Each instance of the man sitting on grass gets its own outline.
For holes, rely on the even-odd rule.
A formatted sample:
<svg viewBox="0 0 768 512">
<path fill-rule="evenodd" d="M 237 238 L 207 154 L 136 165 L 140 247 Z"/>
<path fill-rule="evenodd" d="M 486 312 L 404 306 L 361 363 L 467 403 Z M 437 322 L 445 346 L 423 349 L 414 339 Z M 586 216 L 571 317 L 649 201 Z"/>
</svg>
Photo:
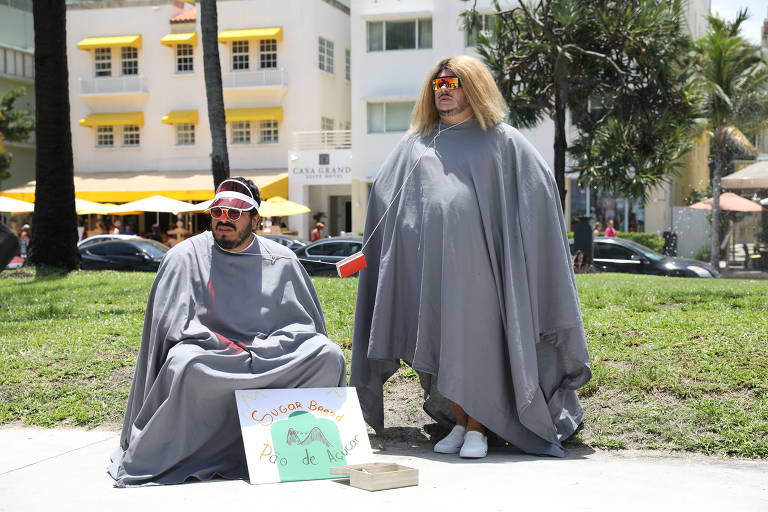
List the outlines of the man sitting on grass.
<svg viewBox="0 0 768 512">
<path fill-rule="evenodd" d="M 222 182 L 211 205 L 212 230 L 182 241 L 167 253 L 150 292 L 138 360 L 125 415 L 119 450 L 113 455 L 109 471 L 118 487 L 179 483 L 191 478 L 205 481 L 216 476 L 232 479 L 247 478 L 247 466 L 233 392 L 240 389 L 344 386 L 346 366 L 340 348 L 327 338 L 324 320 L 313 286 L 292 252 L 281 245 L 253 234 L 259 219 L 260 192 L 250 180 L 236 178 Z"/>
</svg>

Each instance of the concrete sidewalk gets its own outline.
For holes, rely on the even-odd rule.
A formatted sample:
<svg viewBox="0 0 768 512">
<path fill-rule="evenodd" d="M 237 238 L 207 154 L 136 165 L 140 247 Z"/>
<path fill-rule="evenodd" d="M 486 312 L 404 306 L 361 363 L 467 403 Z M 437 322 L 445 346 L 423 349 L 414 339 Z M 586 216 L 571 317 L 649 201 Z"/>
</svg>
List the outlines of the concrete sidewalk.
<svg viewBox="0 0 768 512">
<path fill-rule="evenodd" d="M 390 461 L 419 469 L 420 486 L 372 493 L 347 486 L 346 480 L 328 480 L 251 486 L 245 481 L 223 481 L 115 490 L 105 468 L 110 454 L 117 444 L 118 433 L 101 431 L 26 429 L 0 429 L 0 512 L 47 511 L 129 511 L 134 512 L 236 510 L 404 510 L 455 510 L 469 508 L 479 511 L 510 510 L 529 510 L 650 511 L 764 511 L 768 510 L 768 462 L 681 456 L 655 456 L 633 452 L 594 452 L 588 449 L 570 450 L 564 459 L 533 457 L 506 450 L 494 451 L 482 461 L 463 460 L 455 456 L 434 454 L 428 446 L 404 447 L 376 452 L 374 461 Z"/>
</svg>

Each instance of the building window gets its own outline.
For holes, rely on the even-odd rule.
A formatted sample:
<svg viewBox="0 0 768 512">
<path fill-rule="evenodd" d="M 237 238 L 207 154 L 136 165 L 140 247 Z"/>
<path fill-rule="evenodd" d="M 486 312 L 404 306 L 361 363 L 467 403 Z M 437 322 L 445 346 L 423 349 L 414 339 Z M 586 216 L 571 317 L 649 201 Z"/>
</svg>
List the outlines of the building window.
<svg viewBox="0 0 768 512">
<path fill-rule="evenodd" d="M 96 147 L 114 147 L 114 135 L 113 126 L 96 126 Z"/>
<path fill-rule="evenodd" d="M 321 117 L 321 130 L 325 131 L 329 131 L 334 130 L 334 120 L 330 118 L 325 117 Z"/>
<path fill-rule="evenodd" d="M 432 48 L 432 19 L 427 17 L 422 19 L 370 22 L 367 23 L 368 41 L 368 52 L 376 51 L 408 49 L 421 49 Z"/>
<path fill-rule="evenodd" d="M 131 47 L 121 47 L 122 75 L 138 75 L 138 49 Z"/>
<path fill-rule="evenodd" d="M 406 131 L 410 123 L 410 115 L 415 103 L 413 102 L 386 102 L 382 103 L 369 103 L 367 107 L 367 115 L 368 133 L 376 133 L 399 132 Z"/>
<path fill-rule="evenodd" d="M 334 73 L 334 43 L 321 37 L 319 39 L 319 69 L 330 73 Z"/>
<path fill-rule="evenodd" d="M 250 121 L 233 121 L 231 124 L 232 144 L 251 144 L 251 125 Z"/>
<path fill-rule="evenodd" d="M 140 146 L 140 130 L 139 126 L 135 125 L 124 125 L 123 128 L 123 146 L 130 147 Z"/>
<path fill-rule="evenodd" d="M 347 81 L 351 80 L 351 53 L 349 49 L 345 49 L 345 77 Z"/>
<path fill-rule="evenodd" d="M 493 14 L 483 14 L 478 17 L 477 26 L 472 29 L 466 31 L 466 47 L 476 47 L 478 35 L 481 34 L 487 38 L 492 38 L 492 24 L 494 21 Z"/>
<path fill-rule="evenodd" d="M 259 126 L 259 144 L 274 144 L 278 143 L 278 122 L 275 120 L 261 120 Z"/>
<path fill-rule="evenodd" d="M 111 76 L 111 48 L 96 48 L 94 56 L 95 64 L 95 77 L 106 77 Z"/>
<path fill-rule="evenodd" d="M 178 44 L 176 47 L 176 73 L 186 73 L 194 71 L 193 56 L 193 46 L 188 44 Z"/>
<path fill-rule="evenodd" d="M 10 75 L 33 79 L 34 77 L 34 60 L 33 56 L 25 53 L 7 48 L 0 47 L 0 74 Z"/>
<path fill-rule="evenodd" d="M 195 145 L 195 124 L 191 123 L 178 123 L 175 125 L 176 131 L 176 144 L 180 146 Z"/>
<path fill-rule="evenodd" d="M 277 68 L 277 41 L 274 39 L 266 39 L 260 40 L 259 49 L 259 60 L 261 69 L 270 69 Z"/>
<path fill-rule="evenodd" d="M 232 46 L 232 70 L 247 70 L 250 68 L 249 61 L 249 42 L 247 41 L 233 41 Z"/>
</svg>

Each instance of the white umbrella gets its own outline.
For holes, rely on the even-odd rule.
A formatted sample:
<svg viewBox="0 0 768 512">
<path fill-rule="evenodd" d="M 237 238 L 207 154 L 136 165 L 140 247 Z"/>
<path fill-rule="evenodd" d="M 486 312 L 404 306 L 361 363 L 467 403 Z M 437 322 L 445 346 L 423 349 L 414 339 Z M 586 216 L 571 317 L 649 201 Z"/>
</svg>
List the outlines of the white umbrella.
<svg viewBox="0 0 768 512">
<path fill-rule="evenodd" d="M 156 212 L 177 213 L 190 211 L 194 206 L 193 204 L 173 199 L 158 195 L 150 197 L 123 204 L 110 209 L 108 213 L 115 214 L 127 214 L 138 211 L 145 212 Z"/>
<path fill-rule="evenodd" d="M 0 196 L 0 212 L 28 213 L 34 211 L 34 204 L 32 203 L 11 198 L 10 197 Z"/>
<path fill-rule="evenodd" d="M 113 207 L 116 205 L 109 205 L 81 199 L 79 198 L 75 198 L 75 203 L 76 211 L 78 215 L 96 214 L 105 214 L 109 213 L 111 207 Z"/>
</svg>

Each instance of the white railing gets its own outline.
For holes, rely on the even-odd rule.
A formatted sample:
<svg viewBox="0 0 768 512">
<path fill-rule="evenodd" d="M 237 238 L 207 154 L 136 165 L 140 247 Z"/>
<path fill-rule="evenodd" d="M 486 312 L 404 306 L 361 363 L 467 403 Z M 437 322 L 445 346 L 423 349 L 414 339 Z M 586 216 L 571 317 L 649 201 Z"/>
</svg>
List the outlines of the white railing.
<svg viewBox="0 0 768 512">
<path fill-rule="evenodd" d="M 130 76 L 110 77 L 102 77 L 87 79 L 80 77 L 79 80 L 80 94 L 86 95 L 89 94 L 109 94 L 132 93 L 147 92 L 147 81 L 143 75 L 128 75 Z"/>
<path fill-rule="evenodd" d="M 222 83 L 224 88 L 270 87 L 287 85 L 287 74 L 283 68 L 278 69 L 270 69 L 255 71 L 235 71 L 222 74 Z"/>
<path fill-rule="evenodd" d="M 293 133 L 292 148 L 294 150 L 331 149 L 350 149 L 352 145 L 351 142 L 351 130 L 327 130 L 323 131 L 302 131 Z"/>
</svg>

